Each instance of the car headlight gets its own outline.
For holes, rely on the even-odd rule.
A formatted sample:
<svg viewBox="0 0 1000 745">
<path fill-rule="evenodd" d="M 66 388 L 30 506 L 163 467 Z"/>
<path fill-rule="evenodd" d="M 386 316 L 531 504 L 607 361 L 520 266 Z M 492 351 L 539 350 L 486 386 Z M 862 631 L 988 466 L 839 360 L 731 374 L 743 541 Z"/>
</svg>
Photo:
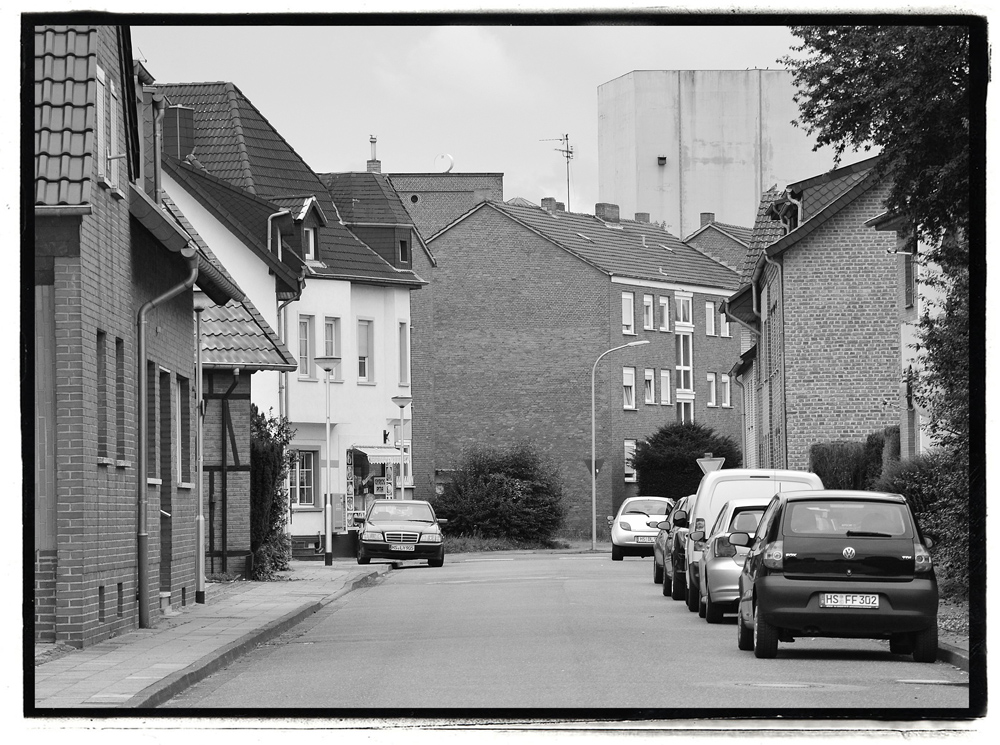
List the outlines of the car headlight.
<svg viewBox="0 0 1000 745">
<path fill-rule="evenodd" d="M 368 541 L 382 541 L 384 540 L 382 532 L 372 531 L 364 531 L 361 535 L 361 540 Z"/>
<path fill-rule="evenodd" d="M 427 533 L 420 536 L 420 542 L 435 543 L 442 543 L 442 535 L 435 533 Z"/>
</svg>

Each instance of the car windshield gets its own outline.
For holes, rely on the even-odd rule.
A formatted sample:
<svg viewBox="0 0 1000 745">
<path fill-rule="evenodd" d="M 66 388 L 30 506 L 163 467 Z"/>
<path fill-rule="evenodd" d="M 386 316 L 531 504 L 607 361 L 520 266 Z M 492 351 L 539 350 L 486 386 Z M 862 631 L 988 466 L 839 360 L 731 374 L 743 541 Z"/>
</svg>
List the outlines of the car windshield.
<svg viewBox="0 0 1000 745">
<path fill-rule="evenodd" d="M 628 502 L 624 507 L 623 514 L 666 515 L 670 508 L 670 503 L 665 500 L 655 499 L 641 499 Z"/>
<path fill-rule="evenodd" d="M 882 502 L 818 500 L 790 503 L 785 520 L 785 535 L 836 535 L 882 537 L 899 537 L 912 535 L 906 507 L 900 503 Z"/>
<path fill-rule="evenodd" d="M 409 521 L 428 522 L 433 522 L 434 518 L 430 506 L 426 504 L 402 504 L 376 503 L 369 514 L 368 521 L 375 522 Z"/>
</svg>

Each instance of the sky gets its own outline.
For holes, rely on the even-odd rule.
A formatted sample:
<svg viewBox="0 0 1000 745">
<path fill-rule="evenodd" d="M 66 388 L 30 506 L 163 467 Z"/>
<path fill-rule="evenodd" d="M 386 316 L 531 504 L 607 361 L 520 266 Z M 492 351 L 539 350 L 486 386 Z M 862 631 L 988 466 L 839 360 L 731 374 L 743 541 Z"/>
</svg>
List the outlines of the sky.
<svg viewBox="0 0 1000 745">
<path fill-rule="evenodd" d="M 504 198 L 522 197 L 536 204 L 544 197 L 555 197 L 573 211 L 593 213 L 598 196 L 597 87 L 634 70 L 663 69 L 689 70 L 780 68 L 778 61 L 796 40 L 787 28 L 776 26 L 683 26 L 620 25 L 613 25 L 240 26 L 132 26 L 133 51 L 159 83 L 227 81 L 236 85 L 315 172 L 364 171 L 371 153 L 370 136 L 375 136 L 382 173 L 444 171 L 451 158 L 453 172 L 504 173 Z M 567 162 L 560 139 L 566 134 L 572 150 L 567 196 Z"/>
</svg>

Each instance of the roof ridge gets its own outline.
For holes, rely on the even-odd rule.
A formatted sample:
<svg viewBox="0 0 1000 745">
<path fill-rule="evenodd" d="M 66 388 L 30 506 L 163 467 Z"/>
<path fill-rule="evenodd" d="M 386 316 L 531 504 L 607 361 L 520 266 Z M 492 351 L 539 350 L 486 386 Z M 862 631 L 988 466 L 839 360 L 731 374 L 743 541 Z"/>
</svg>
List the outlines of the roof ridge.
<svg viewBox="0 0 1000 745">
<path fill-rule="evenodd" d="M 225 91 L 236 136 L 240 165 L 247 183 L 246 190 L 256 195 L 257 191 L 250 164 L 242 121 L 239 111 L 239 98 L 246 99 L 236 85 L 228 81 L 225 85 Z"/>
</svg>

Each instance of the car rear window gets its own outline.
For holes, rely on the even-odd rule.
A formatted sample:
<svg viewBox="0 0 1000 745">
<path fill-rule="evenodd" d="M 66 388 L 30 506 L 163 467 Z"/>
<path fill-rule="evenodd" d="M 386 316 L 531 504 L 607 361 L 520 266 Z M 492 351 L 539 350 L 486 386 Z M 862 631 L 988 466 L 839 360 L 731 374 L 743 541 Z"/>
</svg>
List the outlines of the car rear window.
<svg viewBox="0 0 1000 745">
<path fill-rule="evenodd" d="M 912 532 L 908 511 L 904 505 L 897 503 L 836 500 L 789 502 L 784 521 L 784 535 L 809 535 L 896 537 L 911 536 Z"/>
<path fill-rule="evenodd" d="M 635 513 L 656 514 L 664 515 L 669 511 L 670 507 L 669 503 L 664 500 L 635 500 L 627 503 L 624 507 L 623 514 Z"/>
<path fill-rule="evenodd" d="M 747 510 L 736 512 L 732 517 L 729 527 L 729 532 L 746 532 L 753 536 L 765 509 L 761 509 Z"/>
</svg>

